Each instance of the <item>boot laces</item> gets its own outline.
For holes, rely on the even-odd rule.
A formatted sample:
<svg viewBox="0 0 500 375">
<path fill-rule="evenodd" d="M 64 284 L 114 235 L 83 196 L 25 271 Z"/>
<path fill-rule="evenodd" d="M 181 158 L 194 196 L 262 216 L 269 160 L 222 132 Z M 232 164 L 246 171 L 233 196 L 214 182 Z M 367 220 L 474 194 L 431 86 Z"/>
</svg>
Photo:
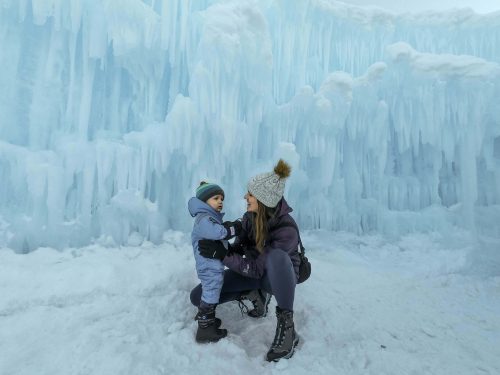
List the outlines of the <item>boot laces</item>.
<svg viewBox="0 0 500 375">
<path fill-rule="evenodd" d="M 249 312 L 249 309 L 243 301 L 243 300 L 244 299 L 240 298 L 236 300 L 238 301 L 238 306 L 240 310 L 241 315 L 243 316 Z"/>
<path fill-rule="evenodd" d="M 278 319 L 278 323 L 276 332 L 275 337 L 272 344 L 272 348 L 277 348 L 283 345 L 286 333 L 289 329 L 291 327 L 286 327 L 286 317 L 279 317 Z"/>
</svg>

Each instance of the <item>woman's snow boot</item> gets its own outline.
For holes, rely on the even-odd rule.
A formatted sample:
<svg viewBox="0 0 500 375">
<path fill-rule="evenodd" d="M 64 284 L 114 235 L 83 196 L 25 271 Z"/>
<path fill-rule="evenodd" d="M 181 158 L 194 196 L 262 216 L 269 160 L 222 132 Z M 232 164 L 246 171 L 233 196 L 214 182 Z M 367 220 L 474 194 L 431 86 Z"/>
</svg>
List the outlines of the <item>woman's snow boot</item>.
<svg viewBox="0 0 500 375">
<path fill-rule="evenodd" d="M 293 311 L 283 310 L 277 306 L 276 308 L 277 324 L 275 337 L 271 346 L 266 356 L 267 361 L 272 361 L 276 362 L 283 358 L 289 359 L 294 353 L 295 348 L 300 340 L 294 328 L 293 315 Z"/>
<path fill-rule="evenodd" d="M 248 316 L 255 318 L 266 317 L 268 310 L 268 306 L 270 302 L 272 295 L 261 289 L 255 289 L 257 290 L 252 290 L 246 294 L 242 295 L 242 299 L 247 299 L 251 302 L 253 306 L 252 310 L 248 311 Z"/>
</svg>

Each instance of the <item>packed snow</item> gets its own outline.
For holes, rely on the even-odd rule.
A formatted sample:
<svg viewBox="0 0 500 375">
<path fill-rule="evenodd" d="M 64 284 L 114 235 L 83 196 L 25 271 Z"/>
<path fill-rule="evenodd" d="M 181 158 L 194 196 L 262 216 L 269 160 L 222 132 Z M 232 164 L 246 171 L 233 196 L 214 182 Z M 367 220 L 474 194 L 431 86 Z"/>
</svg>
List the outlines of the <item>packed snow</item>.
<svg viewBox="0 0 500 375">
<path fill-rule="evenodd" d="M 488 271 L 489 259 L 471 260 L 471 255 L 482 250 L 472 237 L 459 232 L 448 238 L 438 233 L 409 235 L 391 243 L 381 236 L 358 236 L 343 232 L 313 231 L 302 235 L 313 269 L 311 278 L 296 288 L 295 323 L 302 342 L 291 360 L 267 363 L 264 357 L 275 334 L 274 299 L 267 317 L 257 320 L 241 315 L 236 301 L 219 306 L 218 313 L 229 332 L 228 338 L 215 344 L 197 345 L 194 340 L 197 324 L 192 320 L 197 310 L 189 303 L 189 292 L 197 283 L 189 235 L 170 231 L 164 234 L 164 245 L 155 245 L 148 242 L 139 247 L 111 248 L 99 244 L 83 248 L 57 250 L 44 247 L 24 256 L 3 248 L 0 253 L 0 373 L 5 375 L 60 374 L 197 374 L 201 371 L 208 374 L 236 373 L 241 374 L 421 374 L 499 374 L 498 339 L 500 335 L 500 267 Z M 490 244 L 500 249 L 500 240 Z"/>
</svg>

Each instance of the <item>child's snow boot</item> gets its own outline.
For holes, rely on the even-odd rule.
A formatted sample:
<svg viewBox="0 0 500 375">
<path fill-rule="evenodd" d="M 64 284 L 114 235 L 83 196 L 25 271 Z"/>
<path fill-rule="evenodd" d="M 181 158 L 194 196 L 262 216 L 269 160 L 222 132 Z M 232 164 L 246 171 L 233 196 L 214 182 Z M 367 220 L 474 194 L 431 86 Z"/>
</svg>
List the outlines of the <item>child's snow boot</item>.
<svg viewBox="0 0 500 375">
<path fill-rule="evenodd" d="M 196 341 L 199 343 L 203 343 L 216 342 L 222 338 L 227 337 L 227 330 L 218 328 L 216 321 L 215 314 L 215 310 L 216 304 L 207 305 L 200 307 L 197 315 L 198 319 L 198 329 L 196 335 Z"/>
<path fill-rule="evenodd" d="M 294 353 L 295 348 L 300 340 L 294 328 L 293 315 L 293 311 L 283 310 L 277 306 L 276 308 L 277 324 L 275 337 L 271 346 L 266 356 L 267 361 L 272 361 L 276 362 L 283 358 L 289 359 Z"/>
<path fill-rule="evenodd" d="M 216 317 L 215 320 L 215 324 L 216 328 L 219 328 L 221 325 L 222 324 L 221 319 L 220 319 Z M 194 318 L 195 321 L 198 321 L 200 316 L 200 311 L 198 311 Z"/>
</svg>

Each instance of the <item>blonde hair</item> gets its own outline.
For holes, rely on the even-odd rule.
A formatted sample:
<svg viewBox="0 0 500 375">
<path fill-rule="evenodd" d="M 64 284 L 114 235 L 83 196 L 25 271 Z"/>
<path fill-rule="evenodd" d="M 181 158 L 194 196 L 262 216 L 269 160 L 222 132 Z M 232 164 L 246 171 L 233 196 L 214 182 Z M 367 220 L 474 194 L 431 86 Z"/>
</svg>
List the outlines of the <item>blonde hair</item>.
<svg viewBox="0 0 500 375">
<path fill-rule="evenodd" d="M 258 208 L 257 206 L 257 212 L 252 216 L 253 220 L 253 228 L 255 237 L 256 247 L 259 252 L 262 252 L 266 240 L 268 236 L 268 220 L 274 217 L 275 212 L 277 208 L 271 208 L 266 206 L 257 199 Z"/>
</svg>

